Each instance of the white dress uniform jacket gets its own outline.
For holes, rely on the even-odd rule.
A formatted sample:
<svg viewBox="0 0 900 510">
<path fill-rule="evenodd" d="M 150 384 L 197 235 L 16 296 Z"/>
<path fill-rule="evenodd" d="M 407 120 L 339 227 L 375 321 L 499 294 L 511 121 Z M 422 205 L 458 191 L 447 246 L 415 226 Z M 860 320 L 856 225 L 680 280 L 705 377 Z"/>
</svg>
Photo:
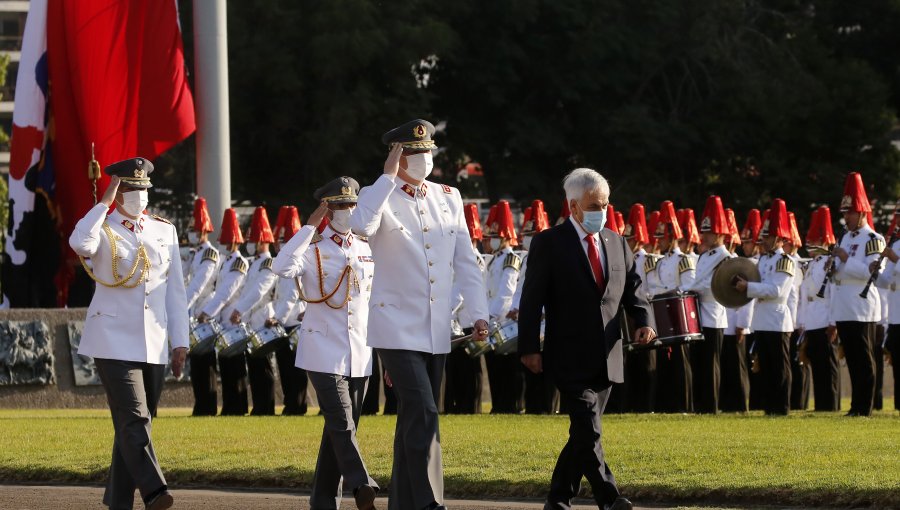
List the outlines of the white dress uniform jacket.
<svg viewBox="0 0 900 510">
<path fill-rule="evenodd" d="M 349 285 L 349 302 L 337 310 L 325 303 L 308 303 L 303 321 L 297 349 L 296 366 L 306 370 L 352 377 L 360 377 L 372 375 L 372 349 L 366 345 L 370 297 L 374 272 L 374 263 L 368 243 L 352 234 L 344 237 L 327 226 L 320 236 L 312 225 L 306 225 L 299 230 L 283 248 L 273 262 L 273 271 L 285 278 L 300 277 L 303 296 L 314 301 L 320 299 L 334 290 L 348 265 L 352 270 L 328 302 L 335 306 L 343 303 Z M 321 272 L 324 281 L 320 283 L 318 259 L 321 261 Z"/>
<path fill-rule="evenodd" d="M 454 319 L 456 319 L 462 328 L 462 324 L 473 324 L 479 318 L 474 316 L 470 313 L 470 309 L 466 305 L 462 290 L 454 277 L 453 293 L 454 297 L 453 308 L 456 312 Z M 487 265 L 491 259 L 490 255 L 478 254 L 476 261 L 481 272 L 485 288 L 487 288 Z M 520 274 L 524 275 L 524 262 L 523 269 Z M 520 287 L 522 278 L 520 278 L 519 289 Z"/>
<path fill-rule="evenodd" d="M 306 307 L 306 303 L 300 299 L 299 285 L 300 286 L 299 278 L 283 278 L 279 277 L 276 282 L 274 295 L 272 305 L 272 314 L 270 318 L 274 319 L 287 328 L 300 324 L 299 315 L 305 312 Z"/>
<path fill-rule="evenodd" d="M 369 320 L 369 345 L 376 348 L 411 350 L 443 355 L 450 351 L 452 291 L 454 272 L 471 317 L 488 319 L 485 287 L 463 214 L 462 200 L 457 189 L 426 181 L 418 189 L 386 175 L 381 175 L 374 184 L 360 190 L 357 207 L 351 217 L 352 231 L 368 237 L 377 266 L 372 292 Z M 464 328 L 474 325 L 463 323 Z"/>
<path fill-rule="evenodd" d="M 730 254 L 724 246 L 719 246 L 703 252 L 699 257 L 694 278 L 681 286 L 681 290 L 687 292 L 695 292 L 699 295 L 700 309 L 700 322 L 702 327 L 709 328 L 724 329 L 728 327 L 726 309 L 714 299 L 711 288 L 712 278 L 714 271 L 725 259 L 730 258 Z"/>
<path fill-rule="evenodd" d="M 675 291 L 679 288 L 692 285 L 695 275 L 695 264 L 693 258 L 685 254 L 676 246 L 656 264 L 656 270 L 659 280 L 659 284 L 658 293 L 663 293 Z"/>
<path fill-rule="evenodd" d="M 740 328 L 746 333 L 752 332 L 752 322 L 754 309 L 756 301 L 751 299 L 750 302 L 736 310 L 734 315 L 735 329 Z M 759 255 L 753 255 L 747 259 L 759 266 Z"/>
<path fill-rule="evenodd" d="M 237 299 L 238 291 L 245 281 L 248 270 L 247 260 L 236 250 L 226 258 L 221 265 L 216 280 L 214 293 L 200 310 L 210 317 L 217 319 L 224 329 L 231 326 L 230 317 L 224 313 L 231 310 L 230 304 Z"/>
<path fill-rule="evenodd" d="M 108 207 L 97 203 L 76 225 L 70 237 L 70 245 L 77 255 L 90 258 L 93 272 L 99 279 L 110 283 L 127 275 L 136 258 L 140 246 L 144 247 L 150 262 L 149 275 L 144 282 L 134 288 L 97 286 L 84 324 L 79 354 L 90 357 L 161 364 L 167 364 L 169 348 L 188 347 L 189 323 L 177 233 L 173 224 L 143 214 L 136 222 L 126 218 L 116 210 L 107 216 Z M 110 239 L 102 228 L 107 224 L 114 237 L 119 277 L 113 276 Z M 137 283 L 141 265 L 128 284 Z"/>
<path fill-rule="evenodd" d="M 900 263 L 894 263 L 886 258 L 886 265 L 877 279 L 876 284 L 887 291 L 888 311 L 888 325 L 896 325 L 900 324 Z M 892 249 L 895 253 L 900 254 L 900 239 L 892 244 Z M 895 360 L 895 362 L 900 362 L 900 360 Z"/>
<path fill-rule="evenodd" d="M 264 327 L 266 320 L 273 315 L 271 307 L 275 285 L 279 277 L 272 271 L 273 259 L 270 253 L 266 251 L 259 254 L 250 266 L 246 282 L 240 290 L 238 298 L 224 315 L 229 318 L 234 310 L 238 311 L 241 315 L 242 321 L 246 323 L 254 330 L 258 330 Z"/>
<path fill-rule="evenodd" d="M 189 313 L 194 314 L 195 307 L 200 308 L 209 298 L 213 294 L 215 277 L 219 262 L 219 252 L 209 241 L 205 241 L 195 250 L 190 264 L 189 281 L 186 291 Z"/>
<path fill-rule="evenodd" d="M 520 305 L 522 291 L 524 286 L 524 275 L 526 274 L 528 257 L 528 252 L 526 251 L 521 253 L 521 268 L 519 272 L 519 277 L 516 284 L 516 289 L 513 295 L 511 310 L 518 310 Z"/>
<path fill-rule="evenodd" d="M 513 300 L 520 274 L 521 258 L 509 246 L 495 254 L 488 268 L 488 299 L 489 315 L 492 321 L 505 321 L 507 315 L 512 308 Z"/>
<path fill-rule="evenodd" d="M 748 282 L 747 296 L 756 300 L 753 311 L 752 328 L 755 331 L 782 332 L 794 332 L 793 320 L 788 304 L 788 298 L 792 289 L 794 278 L 794 272 L 799 270 L 791 260 L 780 247 L 775 253 L 761 256 L 759 260 L 759 267 L 761 278 L 761 282 Z"/>
<path fill-rule="evenodd" d="M 881 318 L 881 306 L 879 293 L 871 288 L 865 300 L 859 296 L 870 276 L 869 265 L 877 260 L 885 245 L 884 238 L 866 224 L 855 232 L 849 232 L 843 236 L 840 245 L 849 255 L 845 263 L 835 257 L 836 269 L 833 280 L 834 286 L 831 304 L 831 320 L 835 322 L 847 321 L 866 322 L 879 322 Z"/>
<path fill-rule="evenodd" d="M 801 328 L 808 331 L 813 330 L 823 329 L 831 325 L 829 319 L 832 288 L 831 284 L 826 286 L 823 299 L 817 295 L 826 276 L 825 266 L 829 256 L 819 255 L 809 262 L 800 287 L 800 297 L 797 328 Z"/>
</svg>

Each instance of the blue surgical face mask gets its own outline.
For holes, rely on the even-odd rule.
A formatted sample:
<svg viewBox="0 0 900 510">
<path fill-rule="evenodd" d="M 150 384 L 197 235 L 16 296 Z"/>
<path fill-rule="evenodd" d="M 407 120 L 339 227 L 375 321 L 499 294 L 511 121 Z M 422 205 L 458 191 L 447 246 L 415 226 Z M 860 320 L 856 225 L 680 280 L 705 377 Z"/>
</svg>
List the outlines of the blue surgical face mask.
<svg viewBox="0 0 900 510">
<path fill-rule="evenodd" d="M 599 211 L 583 211 L 583 215 L 582 226 L 587 232 L 592 234 L 600 232 L 606 223 L 607 217 L 607 211 L 606 209 Z"/>
</svg>

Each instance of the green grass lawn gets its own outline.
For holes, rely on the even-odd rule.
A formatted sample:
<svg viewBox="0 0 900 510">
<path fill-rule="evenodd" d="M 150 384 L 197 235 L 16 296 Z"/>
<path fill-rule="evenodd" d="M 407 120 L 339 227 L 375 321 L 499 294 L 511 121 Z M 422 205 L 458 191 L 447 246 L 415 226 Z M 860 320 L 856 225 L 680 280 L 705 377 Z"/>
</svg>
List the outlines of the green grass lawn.
<svg viewBox="0 0 900 510">
<path fill-rule="evenodd" d="M 834 505 L 900 506 L 900 419 L 895 412 L 884 411 L 871 418 L 844 418 L 836 413 L 797 412 L 789 417 L 771 418 L 756 414 L 748 416 L 617 415 L 604 417 L 604 444 L 608 459 L 622 490 L 640 502 L 711 502 L 721 504 Z M 155 448 L 169 482 L 176 485 L 308 488 L 312 478 L 323 421 L 317 416 L 296 417 L 190 418 L 187 410 L 163 409 L 154 424 Z M 544 497 L 555 460 L 567 436 L 568 418 L 560 416 L 442 416 L 441 423 L 447 496 L 462 497 Z M 104 482 L 112 439 L 112 426 L 106 410 L 0 410 L 0 480 L 24 482 Z M 359 438 L 370 472 L 385 487 L 390 476 L 394 417 L 363 417 Z"/>
</svg>

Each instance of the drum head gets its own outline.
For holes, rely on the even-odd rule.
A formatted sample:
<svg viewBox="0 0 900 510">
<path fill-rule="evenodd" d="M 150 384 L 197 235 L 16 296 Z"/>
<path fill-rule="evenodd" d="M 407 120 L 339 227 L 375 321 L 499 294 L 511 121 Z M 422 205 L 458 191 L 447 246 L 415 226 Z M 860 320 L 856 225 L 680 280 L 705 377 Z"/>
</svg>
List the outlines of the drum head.
<svg viewBox="0 0 900 510">
<path fill-rule="evenodd" d="M 739 308 L 752 301 L 745 294 L 736 290 L 733 285 L 734 279 L 739 276 L 750 282 L 760 282 L 761 278 L 757 265 L 747 258 L 730 258 L 722 262 L 715 271 L 712 278 L 711 289 L 715 300 L 727 308 Z"/>
</svg>

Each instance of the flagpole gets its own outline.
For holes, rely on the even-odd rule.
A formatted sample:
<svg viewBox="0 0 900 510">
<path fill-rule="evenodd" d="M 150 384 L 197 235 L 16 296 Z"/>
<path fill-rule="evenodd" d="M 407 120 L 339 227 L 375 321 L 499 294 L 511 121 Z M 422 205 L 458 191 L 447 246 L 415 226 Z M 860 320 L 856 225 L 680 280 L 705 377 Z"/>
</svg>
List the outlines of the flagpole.
<svg viewBox="0 0 900 510">
<path fill-rule="evenodd" d="M 198 194 L 206 199 L 214 223 L 220 222 L 225 210 L 231 206 L 229 119 L 229 97 L 227 51 L 226 0 L 193 0 L 193 14 L 195 69 L 195 95 L 197 130 L 196 140 L 197 184 Z"/>
</svg>

